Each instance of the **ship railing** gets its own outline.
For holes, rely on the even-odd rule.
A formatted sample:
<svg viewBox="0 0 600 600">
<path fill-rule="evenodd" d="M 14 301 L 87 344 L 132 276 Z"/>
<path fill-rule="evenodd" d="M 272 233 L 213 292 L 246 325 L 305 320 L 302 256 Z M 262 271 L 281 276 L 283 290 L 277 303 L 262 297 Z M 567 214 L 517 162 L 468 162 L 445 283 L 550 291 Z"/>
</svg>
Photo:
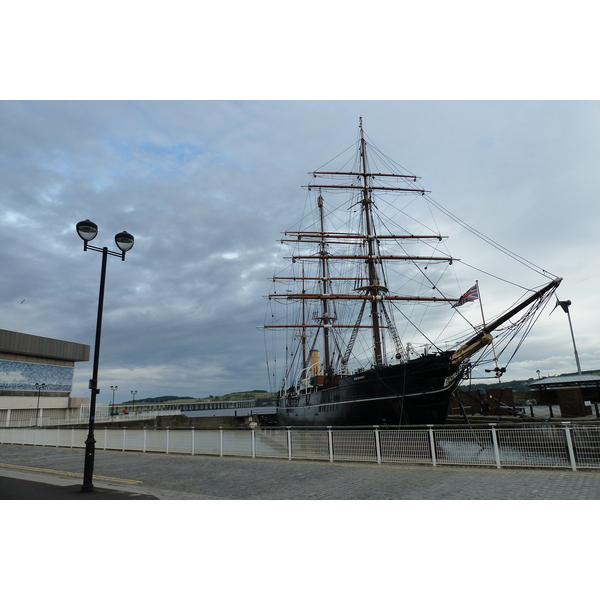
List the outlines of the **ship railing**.
<svg viewBox="0 0 600 600">
<path fill-rule="evenodd" d="M 436 467 L 448 465 L 478 466 L 492 468 L 521 467 L 567 469 L 600 469 L 600 426 L 559 422 L 514 427 L 491 424 L 475 427 L 437 426 L 391 428 L 378 427 L 364 428 L 303 428 L 287 427 L 232 429 L 170 429 L 96 427 L 96 448 L 101 450 L 129 452 L 152 452 L 194 455 L 233 456 L 255 458 L 277 458 L 289 460 L 310 460 L 359 462 L 363 461 L 381 464 L 426 464 Z M 86 428 L 66 427 L 10 428 L 0 428 L 0 444 L 85 448 Z"/>
</svg>

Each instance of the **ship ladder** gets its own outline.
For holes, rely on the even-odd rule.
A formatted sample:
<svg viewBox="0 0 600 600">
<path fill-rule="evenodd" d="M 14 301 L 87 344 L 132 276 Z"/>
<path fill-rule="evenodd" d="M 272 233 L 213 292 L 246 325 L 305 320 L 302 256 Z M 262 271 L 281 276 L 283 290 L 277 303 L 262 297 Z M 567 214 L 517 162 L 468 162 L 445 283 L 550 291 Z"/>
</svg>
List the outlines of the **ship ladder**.
<svg viewBox="0 0 600 600">
<path fill-rule="evenodd" d="M 384 303 L 381 303 L 381 307 L 393 340 L 395 345 L 396 351 L 396 359 L 405 358 L 405 351 L 394 323 L 390 318 Z"/>
<path fill-rule="evenodd" d="M 348 364 L 351 353 L 358 334 L 360 324 L 362 320 L 363 315 L 366 304 L 366 299 L 364 299 L 357 320 L 353 329 L 351 335 L 346 351 L 343 356 L 341 360 L 341 374 L 348 374 Z"/>
</svg>

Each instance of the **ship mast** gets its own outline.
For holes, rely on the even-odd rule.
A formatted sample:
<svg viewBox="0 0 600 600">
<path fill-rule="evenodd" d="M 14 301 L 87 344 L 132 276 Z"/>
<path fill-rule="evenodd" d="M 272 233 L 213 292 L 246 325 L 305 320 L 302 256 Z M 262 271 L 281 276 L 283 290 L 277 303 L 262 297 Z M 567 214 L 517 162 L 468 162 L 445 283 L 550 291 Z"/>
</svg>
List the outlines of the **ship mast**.
<svg viewBox="0 0 600 600">
<path fill-rule="evenodd" d="M 320 230 L 323 235 L 319 245 L 320 249 L 319 254 L 321 261 L 322 293 L 321 301 L 322 303 L 322 315 L 320 319 L 323 325 L 324 373 L 326 377 L 331 375 L 331 367 L 330 344 L 329 335 L 330 329 L 329 325 L 331 321 L 328 310 L 328 301 L 327 296 L 329 292 L 329 281 L 328 254 L 326 244 L 325 232 L 323 199 L 321 194 L 319 194 L 318 203 L 320 226 Z"/>
<path fill-rule="evenodd" d="M 383 364 L 383 359 L 379 313 L 379 303 L 377 298 L 380 287 L 374 257 L 374 240 L 372 218 L 372 201 L 369 194 L 366 155 L 366 148 L 361 116 L 360 121 L 360 147 L 362 167 L 363 193 L 362 203 L 366 229 L 366 238 L 368 250 L 368 256 L 367 260 L 369 283 L 367 287 L 371 294 L 371 311 L 373 338 L 375 365 L 380 366 Z"/>
<path fill-rule="evenodd" d="M 306 343 L 307 331 L 323 329 L 322 350 L 322 372 L 325 377 L 325 385 L 332 380 L 336 358 L 333 354 L 334 345 L 339 348 L 335 330 L 352 329 L 344 355 L 340 351 L 342 371 L 346 372 L 351 349 L 360 329 L 370 329 L 373 353 L 372 362 L 376 367 L 383 366 L 385 361 L 383 330 L 389 329 L 396 348 L 396 357 L 402 354 L 400 339 L 386 311 L 384 301 L 432 302 L 455 303 L 458 299 L 431 295 L 401 295 L 390 293 L 381 277 L 380 270 L 387 261 L 427 262 L 453 262 L 453 257 L 402 253 L 389 254 L 381 251 L 380 242 L 408 240 L 443 240 L 442 235 L 379 234 L 376 227 L 374 191 L 426 195 L 426 190 L 416 186 L 408 187 L 390 180 L 417 181 L 418 177 L 406 174 L 370 172 L 367 157 L 367 146 L 361 117 L 359 125 L 359 138 L 356 157 L 359 162 L 352 171 L 312 171 L 314 182 L 304 187 L 318 192 L 315 230 L 286 231 L 281 242 L 314 247 L 314 252 L 294 251 L 291 256 L 284 257 L 293 263 L 302 261 L 301 275 L 277 276 L 273 280 L 302 282 L 301 291 L 269 294 L 269 298 L 300 301 L 302 305 L 301 328 L 303 369 L 307 369 Z M 353 197 L 360 210 L 361 224 L 360 231 L 334 229 L 326 230 L 323 190 L 354 192 Z M 335 305 L 339 300 L 360 302 L 360 311 L 354 324 L 338 321 Z M 348 264 L 354 262 L 362 265 L 362 273 L 353 275 L 343 272 L 332 275 L 336 270 L 333 266 L 338 260 Z M 305 315 L 305 304 L 315 301 L 319 306 L 317 315 Z M 317 271 L 311 275 L 304 274 L 304 262 L 317 262 Z M 355 281 L 354 289 L 337 290 L 337 283 Z M 265 325 L 266 328 L 298 328 L 298 324 L 279 324 Z M 370 308 L 371 323 L 362 325 L 363 310 Z M 315 182 L 321 176 L 328 180 L 341 177 L 347 181 Z M 305 284 L 308 280 L 316 283 L 315 287 L 307 291 Z M 378 185 L 381 178 L 391 181 L 389 185 Z"/>
<path fill-rule="evenodd" d="M 304 370 L 308 367 L 307 352 L 306 341 L 307 341 L 306 318 L 306 310 L 305 301 L 303 298 L 302 303 L 302 327 L 300 335 L 301 339 L 302 357 L 302 366 Z M 302 291 L 303 295 L 305 293 L 304 282 L 304 263 L 302 266 L 302 274 L 303 278 Z"/>
</svg>

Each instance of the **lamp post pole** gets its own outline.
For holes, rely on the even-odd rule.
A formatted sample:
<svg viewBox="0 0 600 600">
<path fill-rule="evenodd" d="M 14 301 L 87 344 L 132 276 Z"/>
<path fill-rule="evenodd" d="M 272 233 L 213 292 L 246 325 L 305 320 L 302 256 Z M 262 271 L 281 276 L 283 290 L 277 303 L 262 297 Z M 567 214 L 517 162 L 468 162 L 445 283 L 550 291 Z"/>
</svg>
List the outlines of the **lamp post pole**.
<svg viewBox="0 0 600 600">
<path fill-rule="evenodd" d="M 108 254 L 115 256 L 120 256 L 123 261 L 125 260 L 125 253 L 133 247 L 134 237 L 125 231 L 115 236 L 115 242 L 121 251 L 120 253 L 109 251 L 107 247 L 101 248 L 87 245 L 97 236 L 98 228 L 94 222 L 87 220 L 78 223 L 76 228 L 78 234 L 84 242 L 84 251 L 90 249 L 102 253 L 102 260 L 96 328 L 92 377 L 89 383 L 90 393 L 90 407 L 88 433 L 85 443 L 84 477 L 81 492 L 93 492 L 93 474 L 95 450 L 94 426 L 95 422 L 96 397 L 99 392 L 98 385 L 98 370 L 103 308 L 107 258 Z"/>
<path fill-rule="evenodd" d="M 112 398 L 111 415 L 110 414 L 111 418 L 114 414 L 115 397 L 115 393 L 118 388 L 118 386 L 111 386 L 112 394 Z"/>
<path fill-rule="evenodd" d="M 137 390 L 133 391 L 131 391 L 132 397 L 132 413 L 133 413 L 135 398 L 136 393 L 137 395 Z"/>
<path fill-rule="evenodd" d="M 102 250 L 102 262 L 96 328 L 92 377 L 89 383 L 89 387 L 91 391 L 90 400 L 90 411 L 88 429 L 88 435 L 85 442 L 85 448 L 84 475 L 82 488 L 82 492 L 91 492 L 94 486 L 92 482 L 93 476 L 95 449 L 95 444 L 94 431 L 95 419 L 96 397 L 99 392 L 97 387 L 98 379 L 99 354 L 100 346 L 104 294 L 107 256 L 108 250 L 105 246 Z"/>
</svg>

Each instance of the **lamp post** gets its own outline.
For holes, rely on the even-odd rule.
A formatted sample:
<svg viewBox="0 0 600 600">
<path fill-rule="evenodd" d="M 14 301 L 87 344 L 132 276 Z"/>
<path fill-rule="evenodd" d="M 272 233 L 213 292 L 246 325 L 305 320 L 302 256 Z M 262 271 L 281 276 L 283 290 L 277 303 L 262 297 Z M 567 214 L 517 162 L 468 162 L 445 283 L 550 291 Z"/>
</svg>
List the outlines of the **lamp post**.
<svg viewBox="0 0 600 600">
<path fill-rule="evenodd" d="M 124 262 L 126 253 L 134 246 L 134 236 L 125 231 L 115 235 L 115 243 L 121 252 L 109 251 L 107 247 L 99 248 L 88 244 L 97 236 L 98 229 L 97 225 L 89 220 L 77 222 L 76 229 L 78 234 L 84 243 L 83 251 L 92 250 L 102 252 L 102 259 L 95 342 L 92 378 L 89 382 L 90 396 L 90 409 L 88 434 L 85 444 L 86 448 L 85 453 L 84 474 L 81 492 L 92 492 L 94 487 L 92 482 L 93 474 L 95 449 L 94 426 L 95 419 L 96 397 L 99 392 L 98 386 L 98 368 L 104 295 L 107 255 L 120 257 Z"/>
<path fill-rule="evenodd" d="M 131 391 L 132 397 L 132 413 L 133 413 L 135 398 L 136 393 L 137 395 L 137 390 L 133 391 Z"/>
<path fill-rule="evenodd" d="M 112 399 L 111 414 L 111 418 L 114 414 L 115 394 L 115 393 L 118 388 L 118 386 L 111 386 L 112 394 Z"/>
<path fill-rule="evenodd" d="M 36 420 L 36 427 L 38 427 L 39 415 L 39 409 L 41 390 L 45 388 L 45 383 L 39 384 L 41 383 L 36 383 L 34 387 L 37 389 L 37 399 Z"/>
</svg>

